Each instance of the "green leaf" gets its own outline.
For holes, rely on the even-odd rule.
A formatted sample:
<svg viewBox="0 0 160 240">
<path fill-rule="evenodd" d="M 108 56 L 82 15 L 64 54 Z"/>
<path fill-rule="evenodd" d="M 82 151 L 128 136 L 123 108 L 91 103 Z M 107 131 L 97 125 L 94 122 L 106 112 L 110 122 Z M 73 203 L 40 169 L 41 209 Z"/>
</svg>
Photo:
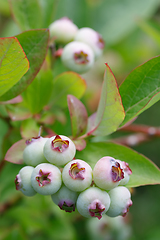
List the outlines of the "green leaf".
<svg viewBox="0 0 160 240">
<path fill-rule="evenodd" d="M 94 124 L 95 130 L 93 133 L 95 135 L 99 135 L 103 136 L 104 135 L 108 135 L 117 130 L 118 127 L 123 120 L 125 116 L 125 115 L 118 88 L 116 80 L 111 70 L 107 64 L 106 65 L 106 69 L 104 77 L 104 80 L 102 88 L 101 96 Z"/>
<path fill-rule="evenodd" d="M 42 27 L 46 28 L 51 24 L 53 20 L 53 16 L 55 12 L 57 3 L 57 0 L 39 0 L 41 7 L 41 9 L 43 17 L 43 25 Z"/>
<path fill-rule="evenodd" d="M 42 28 L 42 13 L 40 5 L 38 0 L 10 0 L 10 2 L 12 14 L 15 20 L 23 31 L 26 30 L 40 28 Z"/>
<path fill-rule="evenodd" d="M 78 74 L 74 72 L 65 72 L 63 73 L 58 75 L 54 80 L 54 86 L 51 98 L 51 104 L 55 106 L 58 106 L 63 108 L 67 106 L 67 95 L 71 94 L 75 96 L 77 99 L 81 98 L 84 93 L 86 89 L 86 83 L 84 79 Z"/>
<path fill-rule="evenodd" d="M 118 159 L 124 161 L 128 163 L 132 171 L 132 176 L 131 174 L 130 179 L 127 185 L 127 187 L 135 187 L 145 185 L 156 184 L 160 184 L 160 169 L 152 162 L 148 159 L 142 155 L 133 150 L 121 145 L 116 144 L 107 142 L 107 143 L 101 142 L 99 142 L 95 143 L 88 143 L 86 147 L 83 151 L 79 152 L 77 152 L 76 157 L 86 161 L 90 164 L 93 169 L 97 161 L 101 158 L 105 156 L 110 156 L 116 159 Z"/>
<path fill-rule="evenodd" d="M 72 135 L 73 137 L 77 137 L 81 135 L 85 132 L 87 125 L 88 119 L 88 115 L 85 107 L 80 100 L 75 97 L 72 95 L 68 95 L 67 98 L 69 111 L 70 113 L 71 122 L 72 130 Z"/>
<path fill-rule="evenodd" d="M 160 80 L 159 82 L 160 76 L 160 56 L 158 56 L 148 61 L 142 65 L 138 67 L 132 71 L 121 85 L 119 89 L 126 115 L 124 120 L 122 124 L 120 125 L 122 126 L 126 123 L 132 119 L 137 116 L 145 110 L 150 107 L 156 102 L 159 101 L 160 97 Z"/>
<path fill-rule="evenodd" d="M 30 65 L 30 67 L 27 73 L 22 77 L 18 83 L 17 83 L 8 91 L 1 97 L 0 96 L 0 101 L 5 101 L 11 99 L 15 97 L 24 91 L 31 82 L 32 82 L 36 75 L 39 71 L 42 65 L 46 55 L 48 47 L 49 33 L 50 32 L 46 29 L 42 29 L 38 30 L 32 30 L 24 32 L 16 36 L 20 43 L 29 61 Z"/>
<path fill-rule="evenodd" d="M 29 63 L 25 54 L 19 42 L 16 37 L 11 37 L 9 38 L 0 38 L 0 96 L 4 94 L 16 84 L 27 71 L 29 68 Z"/>
<path fill-rule="evenodd" d="M 39 134 L 40 128 L 36 121 L 34 119 L 30 118 L 31 119 L 27 119 L 22 122 L 21 127 L 21 134 L 22 138 L 29 139 L 33 137 L 37 137 Z"/>
<path fill-rule="evenodd" d="M 32 114 L 34 114 L 40 112 L 45 105 L 47 105 L 48 102 L 50 98 L 53 87 L 53 78 L 52 71 L 50 70 L 45 71 L 42 69 L 38 74 L 34 80 L 23 93 L 23 98 L 27 107 L 29 108 Z"/>
</svg>

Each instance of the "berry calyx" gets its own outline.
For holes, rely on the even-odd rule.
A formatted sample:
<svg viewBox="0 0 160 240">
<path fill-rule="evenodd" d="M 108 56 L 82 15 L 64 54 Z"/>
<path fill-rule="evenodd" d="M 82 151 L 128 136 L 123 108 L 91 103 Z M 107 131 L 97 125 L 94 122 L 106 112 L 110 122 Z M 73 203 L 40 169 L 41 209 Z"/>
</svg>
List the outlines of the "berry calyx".
<svg viewBox="0 0 160 240">
<path fill-rule="evenodd" d="M 61 56 L 62 64 L 63 62 L 64 66 L 68 68 L 69 70 L 74 71 L 78 73 L 82 73 L 86 72 L 93 66 L 94 62 L 94 55 L 93 51 L 90 47 L 90 46 L 85 43 L 76 41 L 74 41 L 69 43 L 64 47 L 63 52 Z"/>
<path fill-rule="evenodd" d="M 128 183 L 128 182 L 130 178 L 131 173 L 132 175 L 132 170 L 130 169 L 129 164 L 124 161 L 118 160 L 116 158 L 116 160 L 120 165 L 120 166 L 123 170 L 124 174 L 124 178 L 121 180 L 119 185 L 122 185 L 120 186 L 125 185 Z"/>
<path fill-rule="evenodd" d="M 120 181 L 124 178 L 124 174 L 123 170 L 120 166 L 120 165 L 114 158 L 107 156 L 102 158 L 96 163 L 96 164 L 93 170 L 93 178 L 96 185 L 101 188 L 105 190 L 109 190 L 119 185 Z"/>
<path fill-rule="evenodd" d="M 87 189 L 79 194 L 77 201 L 77 209 L 79 213 L 83 216 L 88 218 L 93 217 L 100 219 L 102 218 L 102 215 L 106 213 L 110 205 L 110 198 L 107 192 L 100 189 L 96 187 L 91 187 Z"/>
<path fill-rule="evenodd" d="M 16 190 L 20 190 L 24 195 L 29 196 L 33 196 L 37 193 L 36 192 L 33 188 L 31 184 L 31 175 L 34 169 L 34 168 L 30 166 L 26 166 L 22 168 L 17 175 L 15 179 L 15 182 Z"/>
<path fill-rule="evenodd" d="M 49 195 L 53 194 L 59 190 L 61 186 L 62 181 L 61 178 L 61 173 L 58 167 L 48 163 L 44 163 L 37 165 L 34 169 L 31 176 L 31 183 L 35 191 L 43 195 Z"/>
<path fill-rule="evenodd" d="M 44 155 L 49 162 L 58 166 L 64 165 L 65 164 L 70 161 L 74 158 L 76 152 L 76 148 L 72 140 L 65 136 L 61 135 L 57 135 L 48 139 L 45 144 L 44 147 L 43 151 Z"/>
<path fill-rule="evenodd" d="M 85 161 L 78 159 L 74 159 L 76 160 L 73 160 L 66 165 L 64 167 L 62 173 L 62 178 L 64 183 L 70 190 L 74 191 L 79 192 L 84 190 L 90 186 L 92 182 L 92 169 L 89 164 L 88 165 Z"/>
</svg>

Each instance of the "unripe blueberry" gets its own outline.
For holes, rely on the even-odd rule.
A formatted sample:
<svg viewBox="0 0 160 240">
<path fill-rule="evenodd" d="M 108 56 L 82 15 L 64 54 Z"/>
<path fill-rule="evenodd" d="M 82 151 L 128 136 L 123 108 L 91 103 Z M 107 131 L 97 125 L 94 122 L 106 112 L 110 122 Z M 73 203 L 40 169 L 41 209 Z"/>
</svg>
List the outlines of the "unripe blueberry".
<svg viewBox="0 0 160 240">
<path fill-rule="evenodd" d="M 47 161 L 43 153 L 43 149 L 44 145 L 46 142 L 48 138 L 44 138 L 40 136 L 36 138 L 32 138 L 31 140 L 27 140 L 26 143 L 27 145 L 25 149 L 24 148 L 23 157 L 24 162 L 28 165 L 35 166 L 39 164 Z"/>
<path fill-rule="evenodd" d="M 92 169 L 89 164 L 88 164 L 84 161 L 79 159 L 75 159 L 68 163 L 63 169 L 62 174 L 62 178 L 64 183 L 70 190 L 74 191 L 79 192 L 84 190 L 90 186 L 92 182 Z"/>
<path fill-rule="evenodd" d="M 95 56 L 95 58 L 99 57 L 102 53 L 104 46 L 104 40 L 103 40 L 101 35 L 99 33 L 92 29 L 87 27 L 85 27 L 80 29 L 79 29 L 76 34 L 75 39 L 75 41 L 78 41 L 83 42 L 87 44 L 91 47 L 94 52 Z"/>
<path fill-rule="evenodd" d="M 50 24 L 49 28 L 50 32 L 50 37 L 53 38 L 54 38 L 55 42 L 62 43 L 66 44 L 67 43 L 73 40 L 77 32 L 78 28 L 69 18 L 65 17 L 62 18 L 55 21 L 51 24 Z"/>
<path fill-rule="evenodd" d="M 110 198 L 108 193 L 96 187 L 91 187 L 80 193 L 77 200 L 77 209 L 79 213 L 83 216 L 88 218 L 91 217 L 96 217 L 101 220 L 102 214 L 106 213 L 110 205 Z"/>
<path fill-rule="evenodd" d="M 121 180 L 119 185 L 126 185 L 128 182 L 130 178 L 131 173 L 132 175 L 132 170 L 130 169 L 129 164 L 124 161 L 118 160 L 116 158 L 116 160 L 120 165 L 120 166 L 123 170 L 124 174 L 124 178 Z"/>
<path fill-rule="evenodd" d="M 63 185 L 55 194 L 51 195 L 51 197 L 53 201 L 56 205 L 58 205 L 61 210 L 65 210 L 66 212 L 70 212 L 75 211 L 76 199 L 77 201 L 78 194 L 76 192 L 72 191 L 65 186 Z"/>
<path fill-rule="evenodd" d="M 110 190 L 108 194 L 109 194 L 111 201 L 109 209 L 106 214 L 111 217 L 115 217 L 119 215 L 125 216 L 129 210 L 129 208 L 132 204 L 131 196 L 130 192 L 126 187 L 122 186 L 119 186 L 115 188 L 111 190 Z"/>
<path fill-rule="evenodd" d="M 94 55 L 93 51 L 90 46 L 85 43 L 76 41 L 75 41 L 68 43 L 64 48 L 61 57 L 62 63 L 65 64 L 63 65 L 69 69 L 69 70 L 74 71 L 78 73 L 82 73 L 86 72 L 93 66 L 94 62 Z"/>
<path fill-rule="evenodd" d="M 124 174 L 122 168 L 121 170 L 120 165 L 114 158 L 107 156 L 102 158 L 96 163 L 96 164 L 93 170 L 93 178 L 96 185 L 101 188 L 107 190 L 109 190 L 119 185 L 120 181 L 124 178 Z"/>
<path fill-rule="evenodd" d="M 61 173 L 58 167 L 48 163 L 44 163 L 37 165 L 33 171 L 31 177 L 31 183 L 35 191 L 43 195 L 49 195 L 53 194 L 59 190 L 61 186 L 62 181 L 61 178 Z"/>
<path fill-rule="evenodd" d="M 65 136 L 61 135 L 57 135 L 48 139 L 45 144 L 44 147 L 43 151 L 44 155 L 49 162 L 58 166 L 64 165 L 65 164 L 70 161 L 74 158 L 76 152 L 76 148 L 74 142 L 73 144 L 72 140 Z"/>
<path fill-rule="evenodd" d="M 36 194 L 36 192 L 33 188 L 31 184 L 31 175 L 34 169 L 34 168 L 30 166 L 26 166 L 22 168 L 17 175 L 15 179 L 16 190 L 20 190 L 24 195 L 28 196 L 32 196 Z"/>
</svg>

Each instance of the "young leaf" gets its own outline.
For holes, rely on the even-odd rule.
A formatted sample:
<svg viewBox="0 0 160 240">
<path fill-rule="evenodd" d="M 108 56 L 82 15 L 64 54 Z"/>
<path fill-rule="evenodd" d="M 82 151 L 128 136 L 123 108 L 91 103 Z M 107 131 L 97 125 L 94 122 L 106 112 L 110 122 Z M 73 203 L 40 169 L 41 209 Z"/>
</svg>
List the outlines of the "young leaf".
<svg viewBox="0 0 160 240">
<path fill-rule="evenodd" d="M 15 20 L 23 31 L 26 30 L 40 28 L 42 28 L 42 14 L 39 2 L 38 0 L 27 0 L 29 1 L 23 0 L 10 0 L 10 3 L 12 14 Z"/>
<path fill-rule="evenodd" d="M 143 64 L 132 71 L 121 85 L 119 89 L 122 100 L 126 115 L 124 120 L 121 125 L 122 126 L 126 123 L 132 119 L 137 116 L 145 110 L 150 107 L 156 102 L 159 101 L 160 97 L 160 80 L 159 82 L 160 76 L 160 56 L 152 59 Z"/>
<path fill-rule="evenodd" d="M 2 96 L 0 97 L 0 101 L 6 101 L 15 97 L 24 91 L 28 85 L 32 82 L 36 75 L 39 71 L 42 65 L 46 55 L 48 47 L 49 33 L 50 32 L 46 29 L 42 29 L 38 30 L 32 30 L 24 32 L 16 36 L 20 43 L 29 61 L 30 65 L 30 67 L 27 73 L 22 77 L 18 83 L 17 83 L 8 91 Z"/>
<path fill-rule="evenodd" d="M 106 63 L 106 69 L 104 77 L 104 80 L 102 88 L 101 96 L 95 119 L 94 125 L 95 131 L 92 133 L 95 135 L 99 135 L 103 136 L 104 135 L 108 135 L 117 130 L 118 127 L 123 120 L 125 116 L 125 115 L 120 95 L 118 89 L 117 83 L 113 74 L 109 66 Z"/>
<path fill-rule="evenodd" d="M 53 87 L 53 78 L 52 71 L 50 70 L 44 70 L 42 68 L 40 72 L 39 72 L 34 80 L 23 93 L 23 95 L 22 95 L 26 105 L 30 110 L 32 114 L 35 114 L 41 111 L 45 105 L 47 105 L 48 102 L 50 98 Z"/>
<path fill-rule="evenodd" d="M 21 127 L 21 134 L 22 138 L 29 139 L 33 137 L 37 137 L 39 134 L 40 128 L 34 119 L 30 118 L 31 119 L 27 119 L 22 122 Z"/>
<path fill-rule="evenodd" d="M 6 109 L 8 113 L 8 114 L 12 121 L 17 121 L 26 119 L 32 116 L 31 115 L 31 114 L 28 109 L 27 109 L 22 105 L 24 104 L 16 104 L 15 106 L 10 104 L 8 104 L 6 105 Z"/>
<path fill-rule="evenodd" d="M 83 151 L 79 152 L 77 152 L 76 157 L 86 161 L 90 164 L 93 169 L 97 161 L 101 158 L 105 156 L 110 156 L 116 159 L 118 159 L 127 162 L 132 171 L 132 176 L 131 174 L 130 179 L 127 185 L 129 187 L 135 187 L 143 185 L 158 184 L 160 184 L 160 169 L 152 162 L 148 159 L 142 155 L 133 150 L 121 145 L 116 144 L 107 142 L 107 143 L 102 142 L 99 142 L 95 143 L 88 143 L 86 147 Z"/>
<path fill-rule="evenodd" d="M 86 83 L 84 79 L 78 74 L 74 72 L 65 72 L 63 73 L 58 75 L 54 80 L 54 85 L 52 94 L 51 99 L 52 102 L 50 103 L 53 105 L 58 106 L 63 108 L 67 106 L 67 95 L 72 94 L 77 98 L 81 98 L 84 93 L 86 89 Z"/>
<path fill-rule="evenodd" d="M 29 68 L 29 62 L 17 38 L 15 37 L 11 37 L 7 38 L 0 38 L 0 96 L 4 94 L 16 84 L 27 71 Z"/>
<path fill-rule="evenodd" d="M 4 158 L 6 161 L 11 162 L 17 164 L 22 164 L 23 162 L 23 152 L 26 146 L 26 143 L 25 145 L 26 140 L 25 139 L 21 139 L 21 140 L 12 145 L 8 150 Z"/>
<path fill-rule="evenodd" d="M 67 98 L 69 111 L 70 113 L 71 122 L 72 130 L 72 135 L 73 137 L 77 137 L 81 135 L 85 132 L 87 126 L 88 116 L 85 106 L 83 105 L 81 101 L 72 95 L 68 95 Z"/>
</svg>

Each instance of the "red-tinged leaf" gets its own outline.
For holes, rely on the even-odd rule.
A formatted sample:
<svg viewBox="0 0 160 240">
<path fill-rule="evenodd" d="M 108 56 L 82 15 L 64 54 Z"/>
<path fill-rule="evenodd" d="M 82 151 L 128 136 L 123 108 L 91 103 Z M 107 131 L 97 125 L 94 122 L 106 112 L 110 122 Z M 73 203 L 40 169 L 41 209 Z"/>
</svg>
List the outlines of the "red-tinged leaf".
<svg viewBox="0 0 160 240">
<path fill-rule="evenodd" d="M 27 110 L 24 106 L 18 105 L 15 106 L 11 105 L 7 105 L 6 108 L 7 111 L 9 116 L 10 117 L 12 121 L 18 121 L 27 119 L 32 116 L 31 115 L 31 114 L 28 109 Z"/>
<path fill-rule="evenodd" d="M 39 134 L 40 128 L 34 119 L 30 118 L 25 120 L 24 120 L 21 125 L 21 134 L 22 138 L 29 139 L 33 137 L 37 137 Z"/>
<path fill-rule="evenodd" d="M 14 104 L 22 102 L 23 100 L 21 95 L 18 96 L 10 100 L 2 102 L 0 102 L 2 104 Z"/>
<path fill-rule="evenodd" d="M 6 101 L 11 99 L 22 93 L 33 80 L 39 71 L 44 61 L 48 49 L 49 31 L 48 29 L 39 29 L 37 30 L 32 30 L 24 32 L 16 36 L 16 37 L 20 43 L 29 61 L 30 65 L 30 67 L 27 73 L 10 89 L 2 96 L 0 97 L 0 101 Z"/>
<path fill-rule="evenodd" d="M 29 68 L 29 62 L 24 51 L 23 50 L 21 45 L 16 37 L 9 37 L 7 38 L 0 38 L 0 96 L 1 96 L 11 89 L 22 77 L 28 70 Z"/>
<path fill-rule="evenodd" d="M 94 133 L 95 127 L 94 125 L 95 121 L 97 112 L 96 114 L 96 112 L 94 113 L 90 116 L 89 115 L 88 122 L 87 131 L 87 135 L 91 135 L 92 133 L 93 131 Z"/>
<path fill-rule="evenodd" d="M 12 145 L 7 152 L 4 159 L 9 162 L 11 162 L 17 164 L 22 164 L 23 162 L 23 152 L 26 146 L 25 141 L 27 140 L 23 139 L 19 141 Z"/>
<path fill-rule="evenodd" d="M 72 135 L 73 137 L 77 137 L 81 135 L 85 132 L 87 125 L 88 119 L 88 115 L 85 107 L 81 101 L 72 95 L 68 95 L 67 98 L 69 111 L 70 113 L 71 122 L 72 130 Z"/>
<path fill-rule="evenodd" d="M 83 139 L 77 139 L 73 140 L 72 138 L 72 142 L 73 141 L 75 145 L 77 150 L 80 151 L 82 151 L 86 146 L 86 141 Z"/>
<path fill-rule="evenodd" d="M 58 75 L 54 80 L 54 86 L 51 98 L 51 105 L 62 107 L 62 108 L 67 107 L 67 95 L 71 94 L 78 98 L 78 99 L 82 97 L 86 89 L 86 83 L 84 79 L 78 74 L 74 72 L 65 72 L 63 73 Z"/>
<path fill-rule="evenodd" d="M 93 133 L 93 135 L 98 135 L 102 136 L 111 134 L 112 133 L 117 130 L 119 125 L 120 125 L 123 120 L 125 116 L 124 110 L 118 88 L 116 80 L 109 66 L 106 63 L 106 68 L 104 76 L 104 80 L 103 82 L 101 96 L 100 100 L 95 119 L 94 125 L 90 129 Z"/>
</svg>

